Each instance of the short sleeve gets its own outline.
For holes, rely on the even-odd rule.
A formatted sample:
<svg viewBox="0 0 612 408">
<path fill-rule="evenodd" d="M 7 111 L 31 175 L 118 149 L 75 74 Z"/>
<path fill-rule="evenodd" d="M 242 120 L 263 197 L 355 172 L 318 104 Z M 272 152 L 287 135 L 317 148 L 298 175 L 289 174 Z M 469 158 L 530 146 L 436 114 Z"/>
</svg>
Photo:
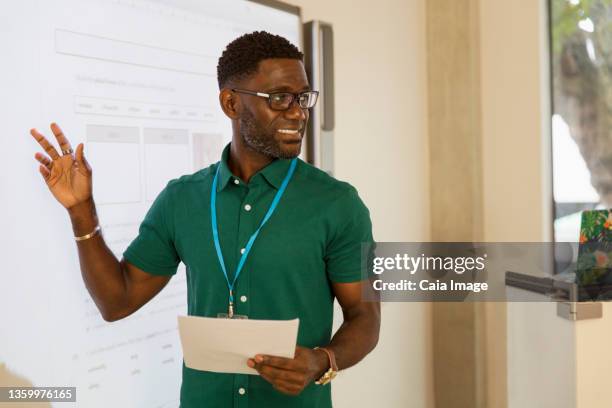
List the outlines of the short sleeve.
<svg viewBox="0 0 612 408">
<path fill-rule="evenodd" d="M 349 190 L 333 207 L 332 213 L 334 228 L 331 238 L 326 247 L 326 253 L 325 257 L 326 269 L 329 279 L 334 282 L 343 283 L 355 282 L 364 279 L 365 275 L 362 275 L 362 269 L 366 269 L 366 264 L 375 245 L 373 238 L 370 214 L 368 209 L 360 198 L 355 188 L 351 186 Z"/>
<path fill-rule="evenodd" d="M 157 197 L 148 211 L 140 225 L 138 235 L 130 244 L 122 255 L 127 261 L 146 272 L 155 275 L 174 275 L 180 262 L 179 256 L 174 245 L 172 220 L 174 219 L 172 210 L 173 204 L 170 192 L 171 180 Z"/>
</svg>

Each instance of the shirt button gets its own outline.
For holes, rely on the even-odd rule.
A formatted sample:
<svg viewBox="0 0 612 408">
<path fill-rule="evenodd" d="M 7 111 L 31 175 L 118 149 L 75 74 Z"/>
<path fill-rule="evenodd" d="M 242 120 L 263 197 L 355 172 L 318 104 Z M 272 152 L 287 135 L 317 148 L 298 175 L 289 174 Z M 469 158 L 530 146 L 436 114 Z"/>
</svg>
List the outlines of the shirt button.
<svg viewBox="0 0 612 408">
<path fill-rule="evenodd" d="M 252 207 L 250 206 L 252 205 L 246 204 L 244 207 L 244 208 L 246 211 L 250 211 Z"/>
<path fill-rule="evenodd" d="M 237 184 L 241 184 L 240 183 L 238 179 L 234 179 L 234 184 L 239 185 Z"/>
<path fill-rule="evenodd" d="M 241 302 L 243 302 L 243 303 L 247 301 L 247 296 L 243 295 L 240 297 Z"/>
<path fill-rule="evenodd" d="M 246 392 L 246 390 L 245 389 L 241 387 L 242 388 L 239 388 L 238 392 L 240 395 L 244 395 Z"/>
<path fill-rule="evenodd" d="M 245 248 L 242 248 L 240 251 L 241 254 L 244 254 L 245 250 Z"/>
</svg>

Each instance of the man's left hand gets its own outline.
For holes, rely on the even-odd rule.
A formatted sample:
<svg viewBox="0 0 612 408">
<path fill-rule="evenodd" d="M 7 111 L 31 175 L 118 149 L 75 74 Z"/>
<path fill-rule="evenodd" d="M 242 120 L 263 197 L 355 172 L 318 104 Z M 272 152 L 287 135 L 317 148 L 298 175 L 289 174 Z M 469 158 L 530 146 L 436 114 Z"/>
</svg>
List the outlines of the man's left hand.
<svg viewBox="0 0 612 408">
<path fill-rule="evenodd" d="M 328 369 L 329 363 L 328 357 L 324 351 L 319 351 L 308 348 L 297 346 L 294 359 L 267 355 L 257 355 L 253 358 L 247 361 L 247 365 L 252 368 L 256 369 L 263 378 L 272 384 L 275 389 L 283 393 L 291 395 L 299 395 L 305 387 L 309 385 L 313 380 L 317 379 Z"/>
</svg>

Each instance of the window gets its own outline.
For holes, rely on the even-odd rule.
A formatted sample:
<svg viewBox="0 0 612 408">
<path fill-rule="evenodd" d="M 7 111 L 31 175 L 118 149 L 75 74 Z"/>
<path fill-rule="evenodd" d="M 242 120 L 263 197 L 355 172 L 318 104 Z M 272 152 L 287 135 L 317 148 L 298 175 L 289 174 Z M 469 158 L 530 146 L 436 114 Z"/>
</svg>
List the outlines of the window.
<svg viewBox="0 0 612 408">
<path fill-rule="evenodd" d="M 554 220 L 554 237 L 556 242 L 577 242 L 579 235 L 581 210 L 600 208 L 612 208 L 612 0 L 550 0 L 551 26 L 552 84 L 553 109 L 552 128 Z"/>
</svg>

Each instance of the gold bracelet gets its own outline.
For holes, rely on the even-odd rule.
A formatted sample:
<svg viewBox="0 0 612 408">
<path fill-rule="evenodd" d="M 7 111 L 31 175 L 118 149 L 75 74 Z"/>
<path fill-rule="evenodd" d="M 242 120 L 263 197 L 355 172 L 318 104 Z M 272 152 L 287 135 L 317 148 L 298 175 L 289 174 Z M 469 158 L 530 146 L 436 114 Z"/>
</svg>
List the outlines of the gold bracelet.
<svg viewBox="0 0 612 408">
<path fill-rule="evenodd" d="M 335 356 L 332 350 L 324 347 L 316 347 L 312 350 L 320 350 L 324 351 L 327 355 L 329 360 L 329 365 L 330 365 L 329 369 L 325 372 L 323 374 L 320 378 L 315 381 L 315 384 L 320 385 L 324 385 L 328 383 L 336 377 L 338 372 L 338 368 L 336 363 Z"/>
<path fill-rule="evenodd" d="M 83 236 L 77 237 L 76 236 L 74 237 L 76 241 L 80 241 L 88 239 L 92 237 L 101 229 L 100 225 L 97 225 L 94 230 L 90 233 Z"/>
</svg>

